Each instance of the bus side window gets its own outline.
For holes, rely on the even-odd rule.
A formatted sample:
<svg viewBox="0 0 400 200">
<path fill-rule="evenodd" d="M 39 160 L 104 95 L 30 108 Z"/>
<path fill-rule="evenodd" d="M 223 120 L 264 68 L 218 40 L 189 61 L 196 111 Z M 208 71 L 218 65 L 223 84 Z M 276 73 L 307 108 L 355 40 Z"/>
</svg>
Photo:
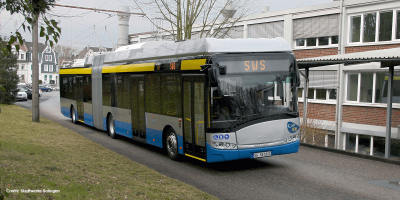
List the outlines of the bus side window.
<svg viewBox="0 0 400 200">
<path fill-rule="evenodd" d="M 111 83 L 110 76 L 108 75 L 103 75 L 102 80 L 103 78 L 103 86 L 102 84 L 103 91 L 102 95 L 103 103 L 104 106 L 111 106 Z"/>
</svg>

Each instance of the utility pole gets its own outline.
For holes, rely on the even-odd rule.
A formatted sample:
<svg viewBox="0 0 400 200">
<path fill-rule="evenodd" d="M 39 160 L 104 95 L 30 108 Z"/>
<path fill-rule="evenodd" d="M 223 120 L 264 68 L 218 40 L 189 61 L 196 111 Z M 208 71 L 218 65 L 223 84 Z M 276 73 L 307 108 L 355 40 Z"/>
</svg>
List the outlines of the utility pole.
<svg viewBox="0 0 400 200">
<path fill-rule="evenodd" d="M 32 1 L 34 9 L 33 15 L 32 32 L 33 49 L 32 50 L 32 121 L 35 122 L 39 122 L 40 117 L 39 116 L 39 76 L 38 55 L 38 21 L 39 17 L 38 6 L 38 2 L 39 1 L 36 0 Z"/>
</svg>

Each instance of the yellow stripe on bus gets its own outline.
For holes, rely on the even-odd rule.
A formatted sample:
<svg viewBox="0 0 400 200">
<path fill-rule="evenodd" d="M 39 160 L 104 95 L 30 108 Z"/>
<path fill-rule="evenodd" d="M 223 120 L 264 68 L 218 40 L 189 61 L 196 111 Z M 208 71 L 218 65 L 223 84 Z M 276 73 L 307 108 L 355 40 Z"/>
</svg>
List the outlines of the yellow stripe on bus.
<svg viewBox="0 0 400 200">
<path fill-rule="evenodd" d="M 72 68 L 67 69 L 60 69 L 59 74 L 91 74 L 92 70 L 92 68 Z"/>
<path fill-rule="evenodd" d="M 184 155 L 198 160 L 206 162 L 206 160 L 201 158 L 200 158 L 187 154 Z"/>
<path fill-rule="evenodd" d="M 206 63 L 206 59 L 196 59 L 192 60 L 183 60 L 181 63 L 181 70 L 200 70 L 201 68 L 200 66 L 205 64 Z"/>
<path fill-rule="evenodd" d="M 143 63 L 139 64 L 133 64 L 123 65 L 111 66 L 107 66 L 102 68 L 102 73 L 114 73 L 133 72 L 139 72 L 154 71 L 155 63 Z"/>
</svg>

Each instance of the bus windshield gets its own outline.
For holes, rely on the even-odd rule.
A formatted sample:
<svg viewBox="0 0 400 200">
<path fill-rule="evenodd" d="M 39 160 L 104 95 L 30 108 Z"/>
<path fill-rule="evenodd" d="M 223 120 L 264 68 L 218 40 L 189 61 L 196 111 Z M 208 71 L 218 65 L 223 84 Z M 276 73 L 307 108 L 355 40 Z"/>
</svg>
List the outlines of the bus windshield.
<svg viewBox="0 0 400 200">
<path fill-rule="evenodd" d="M 235 73 L 218 76 L 218 87 L 211 87 L 211 105 L 210 128 L 216 131 L 229 131 L 244 124 L 255 123 L 286 118 L 298 117 L 297 96 L 296 87 L 294 83 L 296 78 L 296 72 L 289 72 L 289 66 L 286 72 L 278 71 L 258 73 Z"/>
</svg>

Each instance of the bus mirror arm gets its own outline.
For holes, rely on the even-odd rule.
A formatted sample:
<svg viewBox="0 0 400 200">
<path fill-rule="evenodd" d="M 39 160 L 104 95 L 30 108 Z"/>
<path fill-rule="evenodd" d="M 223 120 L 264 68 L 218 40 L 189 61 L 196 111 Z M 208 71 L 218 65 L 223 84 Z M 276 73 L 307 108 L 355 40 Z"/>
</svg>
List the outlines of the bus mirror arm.
<svg viewBox="0 0 400 200">
<path fill-rule="evenodd" d="M 201 67 L 201 70 L 200 71 L 202 72 L 206 70 L 212 66 L 212 64 L 207 64 L 199 66 Z"/>
<path fill-rule="evenodd" d="M 213 87 L 218 87 L 218 79 L 217 81 L 218 73 L 218 67 L 214 65 L 212 65 L 208 70 L 208 75 L 210 83 L 210 86 Z"/>
</svg>

